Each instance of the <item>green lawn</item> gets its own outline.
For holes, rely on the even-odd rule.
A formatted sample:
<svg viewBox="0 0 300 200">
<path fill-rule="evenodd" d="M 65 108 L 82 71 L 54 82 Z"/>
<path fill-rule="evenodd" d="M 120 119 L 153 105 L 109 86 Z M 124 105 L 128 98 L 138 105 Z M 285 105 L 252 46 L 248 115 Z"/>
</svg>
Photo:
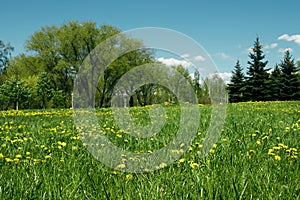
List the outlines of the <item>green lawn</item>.
<svg viewBox="0 0 300 200">
<path fill-rule="evenodd" d="M 81 141 L 74 124 L 72 110 L 20 111 L 0 111 L 0 199 L 300 199 L 300 146 L 300 102 L 260 102 L 258 103 L 241 103 L 228 105 L 226 119 L 221 136 L 205 158 L 201 158 L 199 155 L 210 119 L 210 105 L 200 106 L 200 119 L 198 133 L 191 146 L 176 162 L 153 172 L 132 174 L 109 168 L 94 158 L 86 149 Z M 178 105 L 165 106 L 167 119 L 165 125 L 157 135 L 149 138 L 136 138 L 118 128 L 110 109 L 98 109 L 97 113 L 103 132 L 112 143 L 129 151 L 139 153 L 146 152 L 150 153 L 167 145 L 176 134 L 180 118 L 180 110 Z M 132 108 L 130 112 L 135 123 L 146 126 L 149 122 L 149 107 L 144 108 Z"/>
</svg>

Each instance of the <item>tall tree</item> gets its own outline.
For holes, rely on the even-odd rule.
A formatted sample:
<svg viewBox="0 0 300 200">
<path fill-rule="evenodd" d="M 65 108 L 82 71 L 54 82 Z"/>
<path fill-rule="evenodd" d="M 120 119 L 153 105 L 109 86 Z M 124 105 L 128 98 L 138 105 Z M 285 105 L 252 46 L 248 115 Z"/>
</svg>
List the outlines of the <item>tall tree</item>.
<svg viewBox="0 0 300 200">
<path fill-rule="evenodd" d="M 30 89 L 26 84 L 25 82 L 14 77 L 9 78 L 11 79 L 6 80 L 4 84 L 1 86 L 0 91 L 0 100 L 5 101 L 1 103 L 5 104 L 3 106 L 4 109 L 13 106 L 13 108 L 17 110 L 20 108 L 24 108 L 29 103 L 28 100 L 30 99 L 31 95 Z M 1 98 L 4 97 L 3 99 Z"/>
<path fill-rule="evenodd" d="M 12 52 L 14 48 L 8 43 L 9 44 L 5 44 L 1 39 L 0 41 L 0 75 L 4 73 L 6 69 L 7 65 L 7 63 L 11 55 L 11 51 Z"/>
<path fill-rule="evenodd" d="M 242 65 L 241 67 L 240 63 L 238 59 L 235 66 L 234 65 L 234 69 L 232 72 L 232 76 L 227 88 L 229 92 L 229 101 L 232 102 L 240 102 L 244 100 L 245 74 L 244 76 Z"/>
<path fill-rule="evenodd" d="M 282 100 L 299 100 L 300 98 L 300 83 L 299 81 L 297 72 L 299 72 L 299 68 L 296 67 L 294 60 L 291 55 L 289 51 L 286 51 L 283 59 L 280 64 L 280 68 L 282 72 L 281 77 L 281 81 L 283 86 L 282 91 Z"/>
<path fill-rule="evenodd" d="M 269 88 L 268 90 L 271 95 L 271 98 L 267 100 L 282 100 L 282 96 L 283 86 L 281 79 L 282 73 L 278 65 L 279 64 L 276 64 L 274 69 L 271 73 L 270 77 L 269 84 L 268 83 Z"/>
<path fill-rule="evenodd" d="M 53 95 L 53 90 L 51 87 L 50 82 L 50 78 L 49 78 L 47 73 L 46 72 L 42 72 L 39 76 L 37 82 L 35 86 L 34 91 L 37 97 L 38 102 L 39 100 L 40 107 L 44 108 L 44 110 L 47 106 L 47 104 L 52 97 Z"/>
<path fill-rule="evenodd" d="M 268 99 L 270 94 L 267 93 L 267 86 L 269 75 L 267 71 L 270 70 L 266 68 L 268 61 L 263 61 L 265 57 L 265 56 L 262 49 L 263 48 L 261 44 L 260 43 L 259 38 L 257 37 L 251 52 L 249 55 L 250 61 L 248 61 L 248 65 L 249 65 L 247 73 L 246 81 L 245 94 L 246 100 L 258 101 L 262 101 Z"/>
</svg>

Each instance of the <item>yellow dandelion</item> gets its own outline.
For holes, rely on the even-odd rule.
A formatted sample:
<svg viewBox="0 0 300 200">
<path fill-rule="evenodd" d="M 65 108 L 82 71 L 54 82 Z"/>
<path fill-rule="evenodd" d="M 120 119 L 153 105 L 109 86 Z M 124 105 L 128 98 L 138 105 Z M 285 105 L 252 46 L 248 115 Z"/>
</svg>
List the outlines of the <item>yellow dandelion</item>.
<svg viewBox="0 0 300 200">
<path fill-rule="evenodd" d="M 255 152 L 255 150 L 249 150 L 249 152 L 254 154 Z"/>
<path fill-rule="evenodd" d="M 127 174 L 126 176 L 126 180 L 131 180 L 133 178 L 132 174 Z"/>
<path fill-rule="evenodd" d="M 284 149 L 287 149 L 288 147 L 288 146 L 281 143 L 279 143 L 278 146 Z"/>
<path fill-rule="evenodd" d="M 293 159 L 297 159 L 299 157 L 295 155 L 294 155 L 290 157 Z"/>
<path fill-rule="evenodd" d="M 50 159 L 51 157 L 51 155 L 47 155 L 46 154 L 45 159 Z"/>
<path fill-rule="evenodd" d="M 167 166 L 167 164 L 165 163 L 161 163 L 159 166 L 159 168 L 163 168 Z"/>
<path fill-rule="evenodd" d="M 40 163 L 38 162 L 41 160 L 37 159 L 32 160 L 34 161 L 34 164 Z"/>
<path fill-rule="evenodd" d="M 74 150 L 78 150 L 78 147 L 77 146 L 73 146 L 72 149 L 72 150 L 76 151 Z"/>
<path fill-rule="evenodd" d="M 5 161 L 9 163 L 12 162 L 13 162 L 13 160 L 9 158 L 5 158 Z"/>
<path fill-rule="evenodd" d="M 275 149 L 273 150 L 280 150 L 282 148 L 278 146 L 279 147 L 275 146 L 271 148 Z"/>
<path fill-rule="evenodd" d="M 268 155 L 275 155 L 273 152 L 275 151 L 273 149 L 269 149 L 268 151 Z"/>
<path fill-rule="evenodd" d="M 275 154 L 274 159 L 280 161 L 281 159 L 282 158 L 278 155 L 276 155 Z"/>
<path fill-rule="evenodd" d="M 26 154 L 27 156 L 31 154 L 30 152 L 26 152 Z"/>
<path fill-rule="evenodd" d="M 182 163 L 186 160 L 183 158 L 181 159 L 179 159 L 179 163 Z"/>
<path fill-rule="evenodd" d="M 115 170 L 111 173 L 115 175 L 118 174 L 118 171 L 115 171 Z"/>
<path fill-rule="evenodd" d="M 126 167 L 125 164 L 120 164 L 115 168 L 120 169 L 124 169 Z"/>
<path fill-rule="evenodd" d="M 261 145 L 261 141 L 259 140 L 257 140 L 256 143 L 257 145 Z"/>
<path fill-rule="evenodd" d="M 14 158 L 14 160 L 12 160 L 16 163 L 19 163 L 20 161 L 20 159 L 18 158 Z"/>
<path fill-rule="evenodd" d="M 18 158 L 22 158 L 22 155 L 20 154 L 18 154 L 14 157 Z"/>
<path fill-rule="evenodd" d="M 191 162 L 190 167 L 193 168 L 199 167 L 199 164 L 197 163 L 192 163 Z"/>
<path fill-rule="evenodd" d="M 265 140 L 269 138 L 269 136 L 265 136 L 261 139 L 264 140 Z"/>
<path fill-rule="evenodd" d="M 0 155 L 0 159 L 4 158 L 4 156 L 1 152 Z"/>
</svg>

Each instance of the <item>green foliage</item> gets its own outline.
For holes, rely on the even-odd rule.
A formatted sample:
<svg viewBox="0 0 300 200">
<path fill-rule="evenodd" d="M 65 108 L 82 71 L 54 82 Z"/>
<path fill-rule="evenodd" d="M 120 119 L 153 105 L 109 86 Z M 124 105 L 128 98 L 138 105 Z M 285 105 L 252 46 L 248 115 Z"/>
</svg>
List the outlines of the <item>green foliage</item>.
<svg viewBox="0 0 300 200">
<path fill-rule="evenodd" d="M 239 102 L 244 101 L 244 94 L 245 80 L 245 76 L 243 72 L 243 69 L 240 64 L 239 60 L 238 60 L 235 66 L 233 72 L 232 70 L 232 75 L 230 83 L 229 83 L 227 88 L 229 91 L 229 97 L 230 97 L 229 101 L 232 102 Z"/>
<path fill-rule="evenodd" d="M 249 54 L 251 61 L 248 61 L 249 67 L 247 73 L 248 76 L 244 77 L 239 61 L 237 63 L 233 71 L 233 75 L 231 79 L 231 83 L 228 86 L 230 100 L 231 102 L 250 101 L 260 101 L 283 100 L 300 100 L 299 62 L 297 67 L 289 51 L 285 52 L 284 58 L 279 65 L 275 66 L 271 73 L 267 72 L 270 70 L 266 68 L 268 62 L 262 60 L 265 58 L 258 38 L 257 38 L 252 49 L 254 52 Z"/>
<path fill-rule="evenodd" d="M 49 78 L 47 73 L 46 72 L 42 72 L 39 76 L 36 84 L 34 90 L 36 97 L 36 99 L 39 103 L 41 108 L 47 108 L 47 105 L 50 99 L 52 98 L 53 94 L 53 90 L 50 84 L 51 82 L 50 78 Z M 59 100 L 61 100 L 60 98 Z"/>
<path fill-rule="evenodd" d="M 281 100 L 285 100 L 283 96 L 282 97 L 283 90 L 284 92 L 283 86 L 284 88 L 284 83 L 282 83 L 282 78 L 281 80 L 282 73 L 280 69 L 277 64 L 276 65 L 270 76 L 270 79 L 268 83 L 266 84 L 269 86 L 268 89 L 269 93 L 273 95 L 270 96 L 272 96 L 270 100 L 276 100 L 274 101 Z"/>
<path fill-rule="evenodd" d="M 24 108 L 28 107 L 31 94 L 30 88 L 27 86 L 25 82 L 14 77 L 9 78 L 11 79 L 6 80 L 6 81 L 0 88 L 0 97 L 2 105 L 2 109 L 7 109 L 11 107 L 12 107 L 17 110 L 20 108 Z"/>
<path fill-rule="evenodd" d="M 253 47 L 252 50 L 253 52 L 249 54 L 250 61 L 248 61 L 249 66 L 248 68 L 246 80 L 245 96 L 246 100 L 256 101 L 260 101 L 265 100 L 267 99 L 269 94 L 266 94 L 268 77 L 269 77 L 268 72 L 266 71 L 270 70 L 266 68 L 268 61 L 262 61 L 265 57 L 262 50 L 262 46 L 259 41 L 259 38 L 257 37 Z"/>
<path fill-rule="evenodd" d="M 66 93 L 65 95 L 64 91 L 60 90 L 56 90 L 52 91 L 52 97 L 49 103 L 49 107 L 52 108 L 62 108 L 71 107 L 71 100 L 67 98 Z"/>
<path fill-rule="evenodd" d="M 4 74 L 6 70 L 7 66 L 7 63 L 11 55 L 11 52 L 15 49 L 9 44 L 5 44 L 1 39 L 0 41 L 0 75 Z"/>
<path fill-rule="evenodd" d="M 280 77 L 281 79 L 280 80 L 282 84 L 282 91 L 281 96 L 282 94 L 282 99 L 287 100 L 293 100 L 300 99 L 300 83 L 298 77 L 300 76 L 296 73 L 299 72 L 299 68 L 297 68 L 291 56 L 289 51 L 286 51 L 284 56 L 284 60 L 280 63 L 280 68 L 282 72 Z"/>
</svg>

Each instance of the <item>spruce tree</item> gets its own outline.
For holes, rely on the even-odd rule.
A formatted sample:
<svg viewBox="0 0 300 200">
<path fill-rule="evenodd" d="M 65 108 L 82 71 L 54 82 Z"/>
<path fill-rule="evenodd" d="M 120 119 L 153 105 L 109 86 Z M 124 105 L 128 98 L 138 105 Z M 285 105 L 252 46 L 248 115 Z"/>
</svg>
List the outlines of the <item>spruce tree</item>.
<svg viewBox="0 0 300 200">
<path fill-rule="evenodd" d="M 269 85 L 268 83 L 269 89 L 269 94 L 271 94 L 271 98 L 267 100 L 277 101 L 275 100 L 282 100 L 282 89 L 283 85 L 281 81 L 281 77 L 282 73 L 277 63 L 275 66 L 275 67 L 270 76 Z"/>
<path fill-rule="evenodd" d="M 291 55 L 289 51 L 286 51 L 284 56 L 284 60 L 282 62 L 281 60 L 280 68 L 282 72 L 281 77 L 281 81 L 283 85 L 282 92 L 282 100 L 299 100 L 300 95 L 300 84 L 297 73 L 299 70 L 296 66 L 294 60 Z"/>
<path fill-rule="evenodd" d="M 259 41 L 259 39 L 257 36 L 253 49 L 252 47 L 253 52 L 249 54 L 250 61 L 248 61 L 249 66 L 248 68 L 246 80 L 246 84 L 245 91 L 246 100 L 256 101 L 260 101 L 267 100 L 270 96 L 267 91 L 268 90 L 267 86 L 269 75 L 267 72 L 269 69 L 266 68 L 268 61 L 262 61 L 265 57 L 264 52 L 263 54 L 262 46 Z"/>
<path fill-rule="evenodd" d="M 243 73 L 243 69 L 240 64 L 239 60 L 237 60 L 236 64 L 233 71 L 232 72 L 232 76 L 227 88 L 229 93 L 229 101 L 232 102 L 239 102 L 244 100 L 244 92 L 245 76 Z"/>
</svg>

